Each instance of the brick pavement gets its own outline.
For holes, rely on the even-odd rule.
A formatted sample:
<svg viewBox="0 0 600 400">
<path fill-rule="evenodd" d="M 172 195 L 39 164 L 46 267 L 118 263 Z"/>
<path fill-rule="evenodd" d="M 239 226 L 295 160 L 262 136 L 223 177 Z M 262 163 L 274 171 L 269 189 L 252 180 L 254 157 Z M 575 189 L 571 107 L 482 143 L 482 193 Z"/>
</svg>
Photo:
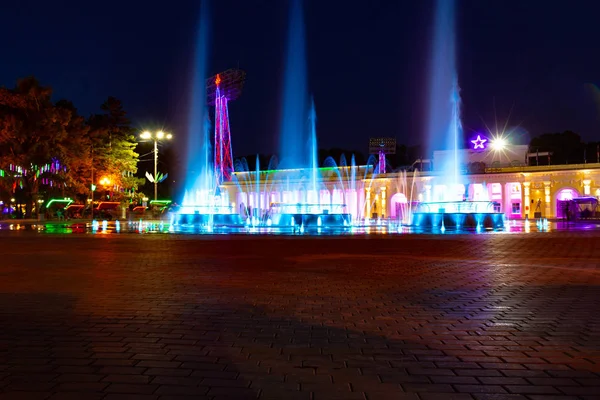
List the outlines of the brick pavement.
<svg viewBox="0 0 600 400">
<path fill-rule="evenodd" d="M 56 236 L 19 232 L 0 235 L 0 399 L 287 399 L 398 399 L 403 400 L 600 399 L 600 232 L 514 235 L 355 237 L 342 238 L 222 237 L 139 235 Z"/>
</svg>

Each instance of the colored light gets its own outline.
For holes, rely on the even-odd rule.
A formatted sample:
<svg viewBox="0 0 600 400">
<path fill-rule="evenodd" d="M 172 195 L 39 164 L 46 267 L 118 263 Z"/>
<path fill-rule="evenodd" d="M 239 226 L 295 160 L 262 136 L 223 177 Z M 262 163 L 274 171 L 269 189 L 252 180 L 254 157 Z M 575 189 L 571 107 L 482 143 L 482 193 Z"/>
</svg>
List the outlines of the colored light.
<svg viewBox="0 0 600 400">
<path fill-rule="evenodd" d="M 216 76 L 215 83 L 217 86 L 220 85 L 221 81 L 220 74 L 217 74 Z"/>
<path fill-rule="evenodd" d="M 69 206 L 72 202 L 73 204 L 73 200 L 69 198 L 66 198 L 62 199 L 52 199 L 47 202 L 46 207 L 47 208 L 48 208 L 54 203 L 65 203 L 65 208 Z"/>
<path fill-rule="evenodd" d="M 173 201 L 169 200 L 151 200 L 150 203 L 151 205 L 156 204 L 163 205 L 167 205 L 171 203 Z"/>
<path fill-rule="evenodd" d="M 485 148 L 485 144 L 487 141 L 487 139 L 483 138 L 481 138 L 481 135 L 477 135 L 477 138 L 473 140 L 471 140 L 471 142 L 473 145 L 473 149 L 475 150 L 479 149 L 483 149 Z"/>
</svg>

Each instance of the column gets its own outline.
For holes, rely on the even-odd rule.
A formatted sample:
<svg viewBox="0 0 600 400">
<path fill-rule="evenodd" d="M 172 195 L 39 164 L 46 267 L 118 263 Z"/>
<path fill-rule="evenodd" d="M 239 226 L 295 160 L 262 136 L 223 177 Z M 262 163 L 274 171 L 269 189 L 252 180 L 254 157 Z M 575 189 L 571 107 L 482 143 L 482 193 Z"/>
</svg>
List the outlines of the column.
<svg viewBox="0 0 600 400">
<path fill-rule="evenodd" d="M 527 218 L 531 215 L 533 215 L 532 210 L 531 212 L 530 187 L 530 182 L 523 182 L 523 191 L 524 201 L 522 205 L 522 213 L 524 213 L 525 218 Z"/>
<path fill-rule="evenodd" d="M 591 180 L 589 179 L 585 179 L 581 182 L 583 183 L 584 191 L 584 195 L 590 195 L 591 193 Z"/>
<path fill-rule="evenodd" d="M 431 193 L 432 185 L 431 185 L 427 184 L 429 185 L 424 185 L 425 191 L 425 202 L 431 202 Z"/>
<path fill-rule="evenodd" d="M 545 181 L 543 182 L 544 186 L 544 191 L 545 199 L 544 197 L 545 207 L 544 215 L 547 219 L 548 218 L 553 216 L 552 210 L 551 189 L 551 182 L 549 181 Z"/>
<path fill-rule="evenodd" d="M 390 215 L 389 214 L 387 211 L 387 202 L 386 189 L 388 189 L 384 186 L 382 187 L 381 188 L 381 218 L 385 218 L 386 215 Z"/>
<path fill-rule="evenodd" d="M 370 219 L 371 217 L 371 188 L 365 188 L 366 193 L 365 206 L 366 207 L 365 212 L 365 217 L 366 219 Z"/>
</svg>

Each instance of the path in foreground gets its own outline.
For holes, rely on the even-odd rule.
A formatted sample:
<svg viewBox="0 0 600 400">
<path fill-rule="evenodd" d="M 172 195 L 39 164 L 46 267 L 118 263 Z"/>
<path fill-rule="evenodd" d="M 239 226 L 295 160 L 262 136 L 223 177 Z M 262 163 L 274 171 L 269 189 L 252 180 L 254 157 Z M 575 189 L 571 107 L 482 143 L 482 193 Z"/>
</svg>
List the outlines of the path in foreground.
<svg viewBox="0 0 600 400">
<path fill-rule="evenodd" d="M 138 235 L 57 236 L 13 233 L 0 235 L 0 398 L 69 399 L 302 399 L 600 399 L 600 233 L 508 235 L 317 238 L 247 237 L 190 237 Z"/>
</svg>

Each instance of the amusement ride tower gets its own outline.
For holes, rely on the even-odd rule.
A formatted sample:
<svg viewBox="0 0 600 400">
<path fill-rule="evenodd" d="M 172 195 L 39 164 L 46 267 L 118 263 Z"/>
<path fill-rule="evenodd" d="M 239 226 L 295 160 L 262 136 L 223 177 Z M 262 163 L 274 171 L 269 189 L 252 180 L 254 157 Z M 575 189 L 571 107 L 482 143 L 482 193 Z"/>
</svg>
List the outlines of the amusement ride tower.
<svg viewBox="0 0 600 400">
<path fill-rule="evenodd" d="M 214 150 L 214 165 L 215 183 L 217 188 L 224 181 L 230 180 L 233 169 L 233 162 L 231 138 L 229 120 L 228 102 L 237 99 L 241 94 L 245 79 L 246 73 L 242 70 L 236 68 L 227 70 L 218 74 L 208 79 L 206 84 L 207 92 L 207 104 L 215 107 L 215 127 Z"/>
</svg>

